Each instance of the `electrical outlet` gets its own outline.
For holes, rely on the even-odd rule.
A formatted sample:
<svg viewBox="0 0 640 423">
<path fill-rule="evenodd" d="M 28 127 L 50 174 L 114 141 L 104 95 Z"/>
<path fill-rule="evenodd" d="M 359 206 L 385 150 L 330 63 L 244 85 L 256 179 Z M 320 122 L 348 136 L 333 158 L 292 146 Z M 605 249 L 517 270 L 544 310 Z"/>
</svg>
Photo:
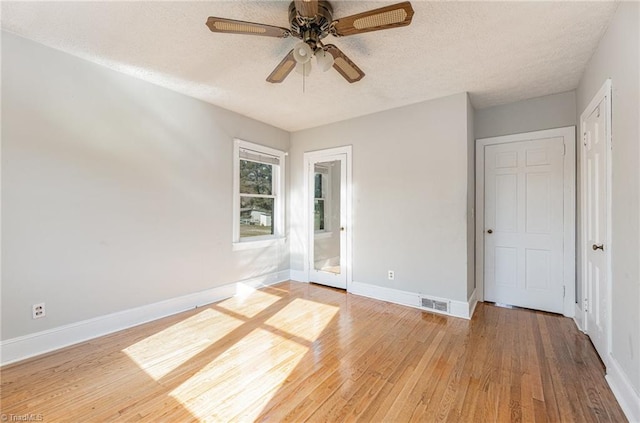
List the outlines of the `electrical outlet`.
<svg viewBox="0 0 640 423">
<path fill-rule="evenodd" d="M 393 270 L 389 270 L 388 273 L 388 279 L 390 280 L 394 280 L 395 275 Z"/>
<path fill-rule="evenodd" d="M 45 303 L 38 303 L 40 304 L 36 304 L 32 305 L 32 317 L 33 319 L 37 319 L 45 317 L 46 313 L 45 307 Z"/>
</svg>

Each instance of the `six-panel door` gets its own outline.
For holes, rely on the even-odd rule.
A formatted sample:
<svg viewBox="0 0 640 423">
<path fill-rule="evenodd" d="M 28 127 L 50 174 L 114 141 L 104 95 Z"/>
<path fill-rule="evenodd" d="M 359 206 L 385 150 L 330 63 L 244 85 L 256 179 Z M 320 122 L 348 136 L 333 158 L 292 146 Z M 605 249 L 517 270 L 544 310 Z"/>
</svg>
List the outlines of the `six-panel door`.
<svg viewBox="0 0 640 423">
<path fill-rule="evenodd" d="M 564 236 L 563 217 L 563 164 L 564 146 L 562 137 L 557 137 L 485 146 L 485 235 L 485 261 L 484 266 L 485 300 L 558 313 L 563 313 L 564 286 L 563 279 L 563 240 Z"/>
</svg>

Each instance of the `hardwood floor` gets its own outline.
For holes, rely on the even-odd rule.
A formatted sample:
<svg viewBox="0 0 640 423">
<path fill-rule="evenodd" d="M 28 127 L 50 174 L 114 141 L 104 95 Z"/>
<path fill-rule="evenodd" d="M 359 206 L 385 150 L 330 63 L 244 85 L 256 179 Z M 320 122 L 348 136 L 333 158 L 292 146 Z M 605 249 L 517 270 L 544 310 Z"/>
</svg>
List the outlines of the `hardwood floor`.
<svg viewBox="0 0 640 423">
<path fill-rule="evenodd" d="M 554 422 L 627 421 L 604 379 L 604 369 L 589 341 L 569 319 L 555 315 L 479 304 L 472 321 L 446 317 L 313 285 L 289 282 L 254 292 L 243 298 L 233 298 L 2 368 L 1 410 L 6 415 L 39 414 L 44 422 L 159 421 L 177 422 L 194 421 L 385 421 L 394 422 L 419 421 L 484 422 L 495 421 Z"/>
</svg>

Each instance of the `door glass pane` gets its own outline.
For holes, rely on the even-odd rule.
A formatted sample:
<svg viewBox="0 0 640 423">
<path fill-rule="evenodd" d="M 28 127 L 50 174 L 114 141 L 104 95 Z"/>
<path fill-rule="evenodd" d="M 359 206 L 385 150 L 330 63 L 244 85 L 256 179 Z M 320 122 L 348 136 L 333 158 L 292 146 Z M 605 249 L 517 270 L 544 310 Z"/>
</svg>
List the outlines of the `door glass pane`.
<svg viewBox="0 0 640 423">
<path fill-rule="evenodd" d="M 268 235 L 272 235 L 274 231 L 273 213 L 274 209 L 274 198 L 257 198 L 240 196 L 240 238 Z"/>
<path fill-rule="evenodd" d="M 340 256 L 341 248 L 340 196 L 341 190 L 340 160 L 328 162 L 315 163 L 314 173 L 314 266 L 315 270 L 341 274 Z"/>
</svg>

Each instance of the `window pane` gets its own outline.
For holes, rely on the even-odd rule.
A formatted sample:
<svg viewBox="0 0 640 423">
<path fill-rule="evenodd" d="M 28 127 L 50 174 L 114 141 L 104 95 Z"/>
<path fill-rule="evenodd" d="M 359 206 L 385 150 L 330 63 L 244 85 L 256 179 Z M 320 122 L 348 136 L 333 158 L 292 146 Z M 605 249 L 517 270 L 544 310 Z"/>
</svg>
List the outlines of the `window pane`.
<svg viewBox="0 0 640 423">
<path fill-rule="evenodd" d="M 325 230 L 325 201 L 321 199 L 316 199 L 314 206 L 314 231 Z"/>
<path fill-rule="evenodd" d="M 273 185 L 273 165 L 255 162 L 241 159 L 240 162 L 240 194 L 254 194 L 273 195 L 272 189 Z"/>
<path fill-rule="evenodd" d="M 314 188 L 315 195 L 314 193 L 315 198 L 323 198 L 322 179 L 322 174 L 318 173 L 315 173 L 315 190 Z"/>
<path fill-rule="evenodd" d="M 268 235 L 274 234 L 274 221 L 273 217 L 274 205 L 274 198 L 253 198 L 240 196 L 240 238 Z"/>
</svg>

